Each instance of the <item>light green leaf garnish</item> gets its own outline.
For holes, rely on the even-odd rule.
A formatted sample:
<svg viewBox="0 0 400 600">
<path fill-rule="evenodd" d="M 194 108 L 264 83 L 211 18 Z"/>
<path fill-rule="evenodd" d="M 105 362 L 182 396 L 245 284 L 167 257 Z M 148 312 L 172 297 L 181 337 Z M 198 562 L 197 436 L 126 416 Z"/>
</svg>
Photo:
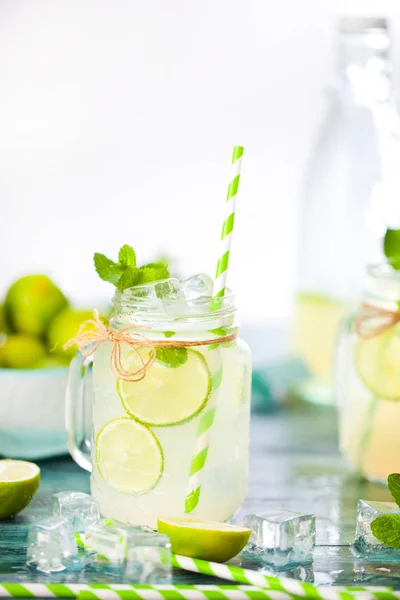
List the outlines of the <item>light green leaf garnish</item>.
<svg viewBox="0 0 400 600">
<path fill-rule="evenodd" d="M 128 288 L 138 285 L 169 278 L 170 274 L 167 266 L 161 262 L 151 263 L 143 266 L 139 269 L 136 265 L 136 254 L 132 247 L 126 244 L 121 247 L 118 256 L 118 263 L 116 263 L 103 254 L 95 253 L 94 260 L 96 271 L 103 280 L 115 285 L 119 291 L 123 291 Z"/>
<path fill-rule="evenodd" d="M 128 245 L 123 245 L 120 250 L 119 252 L 118 259 L 120 264 L 125 265 L 132 267 L 136 267 L 136 254 L 132 247 Z"/>
<path fill-rule="evenodd" d="M 400 549 L 400 514 L 386 514 L 378 517 L 371 522 L 371 530 L 374 536 L 381 542 L 393 548 Z"/>
<path fill-rule="evenodd" d="M 111 283 L 116 284 L 124 269 L 121 266 L 109 259 L 105 255 L 98 253 L 94 253 L 94 262 L 95 268 L 100 278 L 106 281 Z"/>
<path fill-rule="evenodd" d="M 397 505 L 400 506 L 400 474 L 398 473 L 393 473 L 389 475 L 388 480 L 388 489 Z"/>
<path fill-rule="evenodd" d="M 188 356 L 188 352 L 186 348 L 157 348 L 156 353 L 156 358 L 170 367 L 175 368 L 179 367 L 187 361 Z"/>
<path fill-rule="evenodd" d="M 385 233 L 383 245 L 384 253 L 387 258 L 389 264 L 396 270 L 400 270 L 400 229 L 390 229 L 388 228 Z"/>
<path fill-rule="evenodd" d="M 123 291 L 128 288 L 134 287 L 138 283 L 139 277 L 139 269 L 132 267 L 127 267 L 117 282 L 116 286 L 119 291 Z"/>
<path fill-rule="evenodd" d="M 163 265 L 158 267 L 148 266 L 142 267 L 140 270 L 138 285 L 144 284 L 168 278 L 169 274 L 168 268 Z"/>
</svg>

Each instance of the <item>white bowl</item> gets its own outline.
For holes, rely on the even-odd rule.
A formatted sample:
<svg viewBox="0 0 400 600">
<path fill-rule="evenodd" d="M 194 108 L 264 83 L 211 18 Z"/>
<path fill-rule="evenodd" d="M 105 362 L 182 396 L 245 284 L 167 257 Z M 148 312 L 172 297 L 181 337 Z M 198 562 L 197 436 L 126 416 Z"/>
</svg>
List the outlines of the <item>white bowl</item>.
<svg viewBox="0 0 400 600">
<path fill-rule="evenodd" d="M 22 458 L 34 460 L 58 455 L 67 454 L 66 438 L 64 424 L 65 396 L 68 368 L 51 368 L 34 370 L 16 369 L 0 369 L 0 455 L 15 458 Z"/>
</svg>

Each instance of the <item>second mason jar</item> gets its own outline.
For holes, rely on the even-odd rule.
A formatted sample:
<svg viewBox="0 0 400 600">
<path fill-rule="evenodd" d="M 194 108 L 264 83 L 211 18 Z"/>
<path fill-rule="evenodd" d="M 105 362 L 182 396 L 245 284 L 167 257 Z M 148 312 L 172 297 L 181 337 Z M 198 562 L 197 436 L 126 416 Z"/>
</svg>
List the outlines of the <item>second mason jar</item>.
<svg viewBox="0 0 400 600">
<path fill-rule="evenodd" d="M 115 311 L 109 327 L 104 329 L 93 358 L 93 427 L 90 462 L 84 451 L 88 444 L 82 437 L 81 411 L 79 407 L 84 359 L 77 357 L 71 367 L 69 391 L 69 442 L 72 455 L 83 467 L 92 468 L 91 490 L 104 516 L 128 523 L 157 527 L 157 517 L 188 517 L 220 521 L 229 520 L 244 501 L 247 489 L 251 371 L 250 356 L 247 346 L 237 339 L 236 310 L 232 293 L 218 300 L 206 298 L 187 303 L 176 300 L 161 301 L 157 298 L 141 297 L 139 287 L 121 293 L 117 292 L 114 301 Z"/>
<path fill-rule="evenodd" d="M 399 433 L 400 413 L 400 314 L 398 305 L 400 298 L 400 273 L 387 265 L 367 267 L 363 301 L 358 310 L 345 318 L 342 325 L 336 356 L 336 395 L 339 407 L 340 446 L 344 455 L 361 474 L 373 481 L 385 482 L 390 473 L 399 471 L 400 459 L 400 437 Z"/>
</svg>

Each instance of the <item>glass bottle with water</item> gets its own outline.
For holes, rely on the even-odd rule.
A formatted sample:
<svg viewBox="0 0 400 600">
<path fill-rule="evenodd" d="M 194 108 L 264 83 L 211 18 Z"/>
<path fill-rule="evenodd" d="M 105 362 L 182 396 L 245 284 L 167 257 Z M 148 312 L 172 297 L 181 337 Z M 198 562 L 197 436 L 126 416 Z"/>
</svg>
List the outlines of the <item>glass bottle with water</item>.
<svg viewBox="0 0 400 600">
<path fill-rule="evenodd" d="M 309 376 L 295 387 L 294 393 L 307 400 L 318 403 L 330 403 L 332 399 L 331 384 L 332 360 L 338 324 L 350 305 L 357 301 L 361 288 L 365 263 L 379 262 L 383 235 L 387 225 L 398 225 L 397 208 L 400 196 L 400 129 L 390 81 L 389 38 L 387 20 L 379 18 L 346 18 L 339 22 L 337 75 L 331 87 L 329 109 L 308 168 L 299 220 L 297 291 L 292 333 L 292 348 L 295 355 L 305 364 Z"/>
</svg>

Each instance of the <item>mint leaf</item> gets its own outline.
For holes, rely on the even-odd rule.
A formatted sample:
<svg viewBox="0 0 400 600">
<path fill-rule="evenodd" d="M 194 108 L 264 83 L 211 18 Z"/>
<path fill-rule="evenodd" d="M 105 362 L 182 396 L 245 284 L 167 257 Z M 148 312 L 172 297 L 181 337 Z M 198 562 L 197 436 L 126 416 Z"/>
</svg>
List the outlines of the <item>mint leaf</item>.
<svg viewBox="0 0 400 600">
<path fill-rule="evenodd" d="M 393 473 L 388 476 L 388 487 L 389 491 L 397 505 L 400 506 L 400 474 L 398 473 Z"/>
<path fill-rule="evenodd" d="M 371 522 L 371 530 L 374 536 L 381 542 L 393 548 L 400 549 L 400 514 L 389 514 L 385 515 L 382 515 L 378 517 Z"/>
<path fill-rule="evenodd" d="M 109 259 L 103 254 L 95 253 L 94 256 L 94 262 L 95 268 L 100 278 L 104 280 L 113 284 L 117 283 L 123 271 L 122 267 Z"/>
<path fill-rule="evenodd" d="M 151 266 L 145 266 L 140 268 L 139 278 L 137 284 L 142 284 L 149 283 L 160 280 L 169 278 L 169 272 L 167 267 L 163 265 L 155 267 Z"/>
<path fill-rule="evenodd" d="M 143 269 L 147 268 L 158 269 L 168 269 L 168 267 L 167 263 L 166 263 L 159 261 L 158 262 L 148 263 L 142 266 L 141 268 Z"/>
<path fill-rule="evenodd" d="M 165 330 L 164 335 L 166 338 L 170 338 L 174 336 L 177 333 L 173 331 L 166 331 Z"/>
<path fill-rule="evenodd" d="M 117 289 L 121 292 L 128 288 L 134 287 L 137 284 L 139 276 L 139 269 L 132 267 L 126 267 L 124 271 L 118 280 L 116 284 Z"/>
<path fill-rule="evenodd" d="M 168 366 L 172 368 L 176 368 L 182 365 L 187 361 L 188 353 L 186 348 L 156 348 L 156 358 Z"/>
<path fill-rule="evenodd" d="M 219 327 L 221 328 L 217 328 L 209 330 L 209 332 L 216 335 L 220 337 L 224 337 L 227 335 L 227 331 L 225 328 Z"/>
<path fill-rule="evenodd" d="M 136 256 L 135 252 L 131 246 L 127 245 L 123 245 L 119 251 L 118 260 L 120 264 L 129 266 L 134 267 L 136 267 Z"/>
<path fill-rule="evenodd" d="M 212 383 L 213 389 L 217 389 L 221 385 L 223 376 L 223 368 L 222 366 L 217 369 L 212 376 Z"/>
<path fill-rule="evenodd" d="M 400 229 L 390 229 L 388 228 L 385 233 L 383 245 L 384 253 L 387 258 L 389 264 L 396 270 L 400 270 Z"/>
</svg>

